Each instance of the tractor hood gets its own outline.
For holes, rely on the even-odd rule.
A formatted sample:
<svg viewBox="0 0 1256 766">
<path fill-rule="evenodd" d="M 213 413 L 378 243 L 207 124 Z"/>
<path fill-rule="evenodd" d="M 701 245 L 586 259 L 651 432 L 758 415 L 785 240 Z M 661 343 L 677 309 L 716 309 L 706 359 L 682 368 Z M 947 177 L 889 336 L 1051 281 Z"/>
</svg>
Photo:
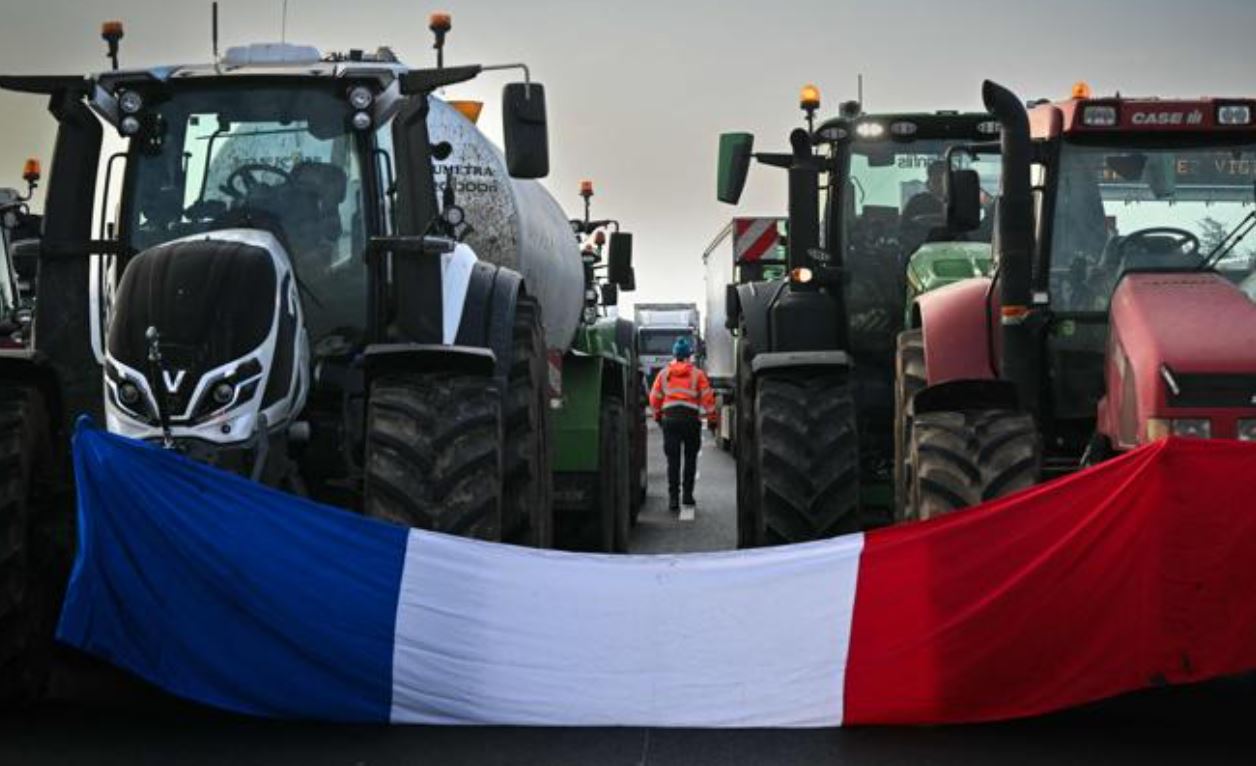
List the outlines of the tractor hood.
<svg viewBox="0 0 1256 766">
<path fill-rule="evenodd" d="M 1139 364 L 1167 365 L 1173 373 L 1256 373 L 1256 304 L 1223 277 L 1211 272 L 1188 273 L 1130 274 L 1123 279 L 1113 295 L 1111 318 L 1131 362 L 1137 355 Z"/>
<path fill-rule="evenodd" d="M 1212 437 L 1235 438 L 1236 418 L 1256 418 L 1256 305 L 1239 289 L 1219 275 L 1210 272 L 1134 273 L 1124 277 L 1113 295 L 1111 307 L 1112 351 L 1109 355 L 1105 401 L 1100 406 L 1100 422 L 1123 448 L 1145 441 L 1147 418 L 1208 418 L 1212 424 Z"/>
</svg>

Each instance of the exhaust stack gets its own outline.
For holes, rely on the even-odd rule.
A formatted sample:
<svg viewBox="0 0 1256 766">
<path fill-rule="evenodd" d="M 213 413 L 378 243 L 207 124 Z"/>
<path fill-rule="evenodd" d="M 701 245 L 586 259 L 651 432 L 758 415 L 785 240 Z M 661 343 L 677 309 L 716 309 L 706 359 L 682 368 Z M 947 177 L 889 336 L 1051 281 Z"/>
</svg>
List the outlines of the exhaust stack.
<svg viewBox="0 0 1256 766">
<path fill-rule="evenodd" d="M 1022 409 L 1037 415 L 1039 388 L 1038 362 L 1032 312 L 1032 293 L 1031 278 L 1033 243 L 1032 203 L 1030 185 L 1031 146 L 1028 116 L 1023 102 L 1011 91 L 987 79 L 983 85 L 982 93 L 985 107 L 1000 122 L 1002 162 L 1001 186 L 994 254 L 1000 291 L 1000 324 L 1002 339 L 1000 377 L 1015 384 Z"/>
</svg>

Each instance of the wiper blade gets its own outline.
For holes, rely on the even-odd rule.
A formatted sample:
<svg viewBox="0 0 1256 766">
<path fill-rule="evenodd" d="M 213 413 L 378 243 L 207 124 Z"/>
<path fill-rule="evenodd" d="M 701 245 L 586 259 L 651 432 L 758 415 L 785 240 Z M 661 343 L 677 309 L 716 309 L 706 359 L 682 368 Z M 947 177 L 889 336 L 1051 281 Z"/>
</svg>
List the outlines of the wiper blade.
<svg viewBox="0 0 1256 766">
<path fill-rule="evenodd" d="M 1230 231 L 1226 235 L 1203 260 L 1199 268 L 1201 270 L 1206 270 L 1212 268 L 1244 240 L 1256 227 L 1256 209 L 1246 216 Z"/>
</svg>

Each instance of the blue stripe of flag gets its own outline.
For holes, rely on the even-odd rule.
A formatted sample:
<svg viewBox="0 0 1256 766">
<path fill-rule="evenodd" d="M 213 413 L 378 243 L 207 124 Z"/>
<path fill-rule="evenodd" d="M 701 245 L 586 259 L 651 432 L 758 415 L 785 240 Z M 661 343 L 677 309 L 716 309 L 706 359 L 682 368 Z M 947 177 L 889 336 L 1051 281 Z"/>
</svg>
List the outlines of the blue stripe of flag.
<svg viewBox="0 0 1256 766">
<path fill-rule="evenodd" d="M 254 715 L 345 721 L 387 722 L 390 715 L 394 634 L 399 587 L 407 540 L 407 530 L 281 493 L 148 445 L 114 436 L 80 421 L 73 441 L 79 511 L 78 550 L 58 630 L 58 639 L 129 670 L 171 692 L 204 703 Z M 125 473 L 126 483 L 112 480 Z"/>
</svg>

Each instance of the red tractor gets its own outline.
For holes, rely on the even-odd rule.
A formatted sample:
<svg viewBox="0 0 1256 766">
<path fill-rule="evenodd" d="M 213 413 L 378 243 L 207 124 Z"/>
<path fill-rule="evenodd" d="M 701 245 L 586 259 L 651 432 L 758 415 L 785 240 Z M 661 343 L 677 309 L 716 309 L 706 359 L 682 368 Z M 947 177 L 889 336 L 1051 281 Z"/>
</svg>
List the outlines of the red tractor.
<svg viewBox="0 0 1256 766">
<path fill-rule="evenodd" d="M 965 280 L 919 296 L 899 342 L 897 377 L 901 519 L 925 518 L 990 499 L 1167 436 L 1256 440 L 1256 237 L 1248 238 L 1256 223 L 1256 99 L 1179 100 L 1095 96 L 1080 82 L 1068 101 L 1023 103 L 999 85 L 984 84 L 985 105 L 1001 122 L 1002 173 L 992 277 Z M 971 171 L 950 170 L 948 216 L 958 225 L 979 219 L 980 188 Z"/>
</svg>

